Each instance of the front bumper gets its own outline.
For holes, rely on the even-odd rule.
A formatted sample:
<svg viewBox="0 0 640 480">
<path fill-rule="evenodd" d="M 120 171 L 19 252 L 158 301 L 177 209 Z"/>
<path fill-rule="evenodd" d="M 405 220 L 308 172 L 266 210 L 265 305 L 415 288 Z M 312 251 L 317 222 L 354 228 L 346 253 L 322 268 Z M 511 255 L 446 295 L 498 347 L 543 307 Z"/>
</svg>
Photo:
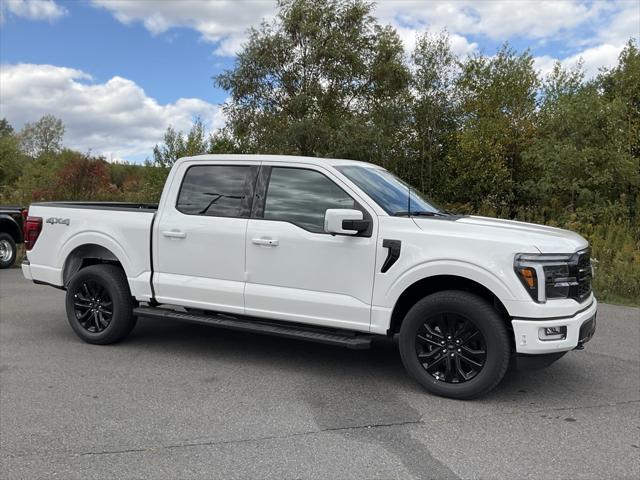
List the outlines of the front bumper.
<svg viewBox="0 0 640 480">
<path fill-rule="evenodd" d="M 597 309 L 597 301 L 593 297 L 593 303 L 587 308 L 570 317 L 537 320 L 533 319 L 523 319 L 513 318 L 512 323 L 515 340 L 516 352 L 526 354 L 542 354 L 553 353 L 571 350 L 577 347 L 579 343 L 584 343 L 590 340 L 594 333 Z M 566 338 L 557 340 L 540 340 L 539 335 L 539 330 L 546 327 L 566 327 Z"/>
</svg>

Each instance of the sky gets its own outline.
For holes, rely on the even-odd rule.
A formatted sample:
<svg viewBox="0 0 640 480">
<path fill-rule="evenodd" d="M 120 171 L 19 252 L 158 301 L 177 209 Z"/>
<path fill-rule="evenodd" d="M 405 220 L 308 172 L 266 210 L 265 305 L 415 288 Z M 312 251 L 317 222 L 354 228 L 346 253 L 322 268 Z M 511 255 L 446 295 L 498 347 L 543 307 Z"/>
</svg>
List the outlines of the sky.
<svg viewBox="0 0 640 480">
<path fill-rule="evenodd" d="M 212 77 L 233 66 L 236 53 L 241 49 L 248 28 L 275 17 L 276 0 L 0 0 L 0 117 L 6 117 L 16 130 L 48 113 L 61 118 L 66 126 L 64 144 L 71 148 L 103 155 L 109 160 L 139 162 L 150 157 L 153 145 L 159 142 L 169 124 L 179 130 L 188 130 L 194 118 L 200 117 L 210 131 L 225 124 L 221 108 L 228 94 L 214 85 Z M 581 57 L 587 77 L 595 76 L 601 68 L 612 67 L 628 38 L 640 38 L 640 0 L 583 1 L 573 0 L 530 1 L 524 0 L 490 1 L 378 0 L 373 13 L 380 22 L 394 26 L 410 53 L 418 35 L 427 32 L 437 33 L 446 28 L 455 52 L 462 56 L 477 53 L 491 55 L 506 41 L 520 51 L 529 48 L 534 56 L 536 68 L 543 74 L 549 72 L 556 60 L 572 67 Z"/>
</svg>

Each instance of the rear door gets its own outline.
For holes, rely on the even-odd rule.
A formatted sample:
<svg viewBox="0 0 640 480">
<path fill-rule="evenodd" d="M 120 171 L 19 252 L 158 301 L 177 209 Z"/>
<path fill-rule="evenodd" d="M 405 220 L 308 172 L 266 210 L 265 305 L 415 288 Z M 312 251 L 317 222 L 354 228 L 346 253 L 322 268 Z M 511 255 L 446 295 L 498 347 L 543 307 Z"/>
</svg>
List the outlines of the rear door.
<svg viewBox="0 0 640 480">
<path fill-rule="evenodd" d="M 252 217 L 249 221 L 246 240 L 247 258 L 247 282 L 245 290 L 246 313 L 250 315 L 332 327 L 369 331 L 376 250 L 377 219 L 347 186 L 330 171 L 319 167 L 276 164 L 270 166 L 264 161 L 259 177 Z M 328 208 L 362 209 L 365 218 L 372 220 L 372 229 L 359 236 L 333 235 L 324 232 L 324 214 Z"/>
<path fill-rule="evenodd" d="M 154 282 L 156 298 L 159 302 L 232 313 L 244 313 L 243 293 L 245 282 L 245 237 L 259 162 L 229 163 L 212 162 L 204 164 L 200 162 L 196 164 L 184 163 L 176 174 L 175 179 L 183 179 L 179 188 L 162 206 L 155 230 L 156 241 Z"/>
</svg>

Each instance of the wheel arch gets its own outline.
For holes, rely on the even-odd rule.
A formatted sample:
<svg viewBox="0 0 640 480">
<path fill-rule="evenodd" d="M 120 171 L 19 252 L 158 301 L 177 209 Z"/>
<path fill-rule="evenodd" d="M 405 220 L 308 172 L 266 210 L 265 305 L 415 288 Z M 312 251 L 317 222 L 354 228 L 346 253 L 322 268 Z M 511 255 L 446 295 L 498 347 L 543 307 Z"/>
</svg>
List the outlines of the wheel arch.
<svg viewBox="0 0 640 480">
<path fill-rule="evenodd" d="M 510 316 L 504 304 L 496 293 L 486 286 L 476 280 L 460 275 L 442 274 L 438 274 L 419 279 L 405 288 L 399 296 L 393 307 L 390 319 L 388 334 L 392 335 L 399 332 L 403 320 L 410 308 L 418 301 L 426 296 L 440 291 L 451 290 L 456 290 L 465 291 L 476 294 L 491 303 L 503 318 L 508 328 L 511 327 L 509 320 Z"/>
<path fill-rule="evenodd" d="M 9 233 L 17 245 L 23 242 L 23 235 L 20 227 L 16 221 L 12 218 L 8 216 L 0 216 L 0 233 Z"/>
<path fill-rule="evenodd" d="M 124 266 L 118 257 L 108 247 L 93 243 L 87 243 L 74 248 L 66 257 L 63 268 L 63 285 L 67 286 L 73 275 L 83 268 L 90 265 L 101 264 L 110 264 L 115 265 L 125 270 Z"/>
</svg>

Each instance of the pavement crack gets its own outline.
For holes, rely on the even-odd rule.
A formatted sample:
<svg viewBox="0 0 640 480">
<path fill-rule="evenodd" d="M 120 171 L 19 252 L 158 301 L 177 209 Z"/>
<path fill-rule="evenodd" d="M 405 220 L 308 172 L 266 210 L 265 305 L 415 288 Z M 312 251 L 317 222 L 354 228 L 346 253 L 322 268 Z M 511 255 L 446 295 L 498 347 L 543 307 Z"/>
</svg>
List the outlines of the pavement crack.
<svg viewBox="0 0 640 480">
<path fill-rule="evenodd" d="M 393 422 L 368 423 L 366 424 L 330 427 L 282 435 L 268 435 L 255 437 L 226 440 L 219 440 L 196 442 L 186 442 L 148 447 L 144 447 L 84 452 L 79 453 L 67 452 L 74 456 L 91 456 L 114 455 L 134 453 L 156 452 L 165 450 L 222 445 L 228 445 L 275 440 L 281 440 L 327 433 L 364 430 L 371 430 L 381 428 L 400 427 L 412 425 L 421 425 L 425 424 L 423 415 L 421 419 Z M 496 415 L 486 415 L 485 418 L 494 416 L 513 415 L 522 415 L 542 413 L 547 413 L 553 411 L 561 411 L 580 410 L 609 407 L 613 407 L 640 403 L 640 399 L 618 402 L 582 406 L 554 407 L 523 411 L 504 412 Z M 9 457 L 28 457 L 29 455 L 9 455 Z M 54 457 L 57 454 L 52 452 Z M 64 451 L 59 453 L 64 455 Z"/>
<path fill-rule="evenodd" d="M 114 450 L 107 450 L 92 452 L 84 452 L 77 455 L 81 456 L 85 456 L 119 454 L 149 452 L 158 451 L 168 449 L 177 449 L 194 447 L 239 444 L 272 440 L 280 440 L 325 433 L 334 432 L 393 427 L 400 427 L 408 425 L 419 424 L 423 424 L 422 419 L 406 421 L 345 426 L 337 427 L 332 427 L 301 432 L 284 435 L 275 435 L 229 440 L 220 440 L 196 442 L 187 442 L 176 444 L 162 445 L 157 447 L 137 448 Z"/>
<path fill-rule="evenodd" d="M 488 418 L 497 416 L 520 415 L 543 413 L 559 411 L 585 410 L 598 408 L 622 406 L 636 403 L 640 403 L 640 399 L 639 399 L 610 403 L 592 405 L 578 406 L 556 407 L 547 407 L 538 409 L 503 412 L 481 416 L 476 418 Z"/>
<path fill-rule="evenodd" d="M 99 455 L 119 454 L 144 452 L 154 450 L 151 448 L 131 448 L 133 449 L 111 450 L 93 452 L 89 452 L 80 454 L 80 456 Z"/>
</svg>

